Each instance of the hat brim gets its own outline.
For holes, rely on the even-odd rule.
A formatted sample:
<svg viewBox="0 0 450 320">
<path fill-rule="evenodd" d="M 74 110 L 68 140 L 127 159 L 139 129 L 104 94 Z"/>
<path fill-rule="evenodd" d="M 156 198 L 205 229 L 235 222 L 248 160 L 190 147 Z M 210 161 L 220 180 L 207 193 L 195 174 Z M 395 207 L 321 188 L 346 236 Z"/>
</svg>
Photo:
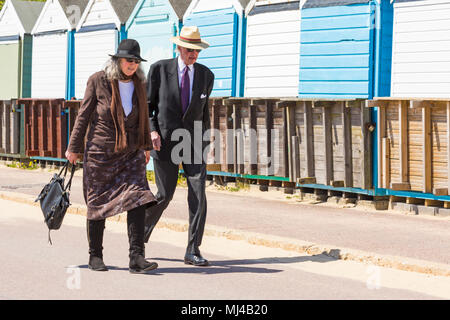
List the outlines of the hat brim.
<svg viewBox="0 0 450 320">
<path fill-rule="evenodd" d="M 208 48 L 210 45 L 206 41 L 202 40 L 198 43 L 192 43 L 181 40 L 179 37 L 172 37 L 171 40 L 174 43 L 180 46 L 185 48 L 192 49 L 202 50 Z"/>
<path fill-rule="evenodd" d="M 119 54 L 111 55 L 112 54 L 108 55 L 115 58 L 125 58 L 138 59 L 143 62 L 147 62 L 148 61 L 144 59 L 139 56 L 123 54 Z"/>
</svg>

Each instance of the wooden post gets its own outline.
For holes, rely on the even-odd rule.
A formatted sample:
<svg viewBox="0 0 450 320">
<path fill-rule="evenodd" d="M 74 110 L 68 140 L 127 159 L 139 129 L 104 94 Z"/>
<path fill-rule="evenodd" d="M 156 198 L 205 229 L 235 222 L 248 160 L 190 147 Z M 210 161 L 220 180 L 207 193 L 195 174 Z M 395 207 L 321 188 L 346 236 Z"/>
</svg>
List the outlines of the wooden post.
<svg viewBox="0 0 450 320">
<path fill-rule="evenodd" d="M 46 109 L 44 106 L 42 101 L 38 101 L 38 112 L 37 110 L 38 116 L 38 132 L 37 136 L 38 142 L 38 147 L 39 155 L 41 156 L 45 156 L 41 153 L 44 149 L 44 144 L 46 141 L 46 129 L 45 131 L 46 123 Z"/>
<path fill-rule="evenodd" d="M 409 173 L 408 164 L 408 121 L 407 119 L 408 107 L 405 101 L 399 101 L 399 108 L 398 112 L 399 116 L 399 149 L 400 177 L 402 183 L 408 183 L 409 181 L 408 177 Z"/>
<path fill-rule="evenodd" d="M 38 122 L 39 107 L 40 106 L 36 105 L 36 101 L 34 99 L 31 103 L 31 121 L 30 125 L 31 139 L 31 146 L 29 150 L 31 152 L 27 155 L 30 156 L 38 156 L 39 154 L 38 126 L 39 120 Z"/>
<path fill-rule="evenodd" d="M 304 133 L 305 141 L 305 145 L 306 165 L 307 177 L 315 177 L 314 168 L 314 152 L 313 141 L 314 137 L 313 135 L 312 114 L 312 102 L 304 102 L 304 119 L 305 135 Z"/>
<path fill-rule="evenodd" d="M 273 106 L 274 102 L 266 100 L 265 104 L 266 108 L 265 113 L 265 127 L 267 131 L 266 137 L 267 145 L 266 143 L 267 149 L 267 158 L 268 162 L 267 173 L 268 176 L 274 175 L 274 169 L 275 165 L 274 160 L 272 156 L 272 150 L 273 152 L 272 146 L 273 142 L 272 140 L 273 118 Z"/>
<path fill-rule="evenodd" d="M 29 111 L 26 104 L 22 102 L 18 101 L 18 104 L 22 104 L 22 119 L 24 126 L 24 152 L 28 151 L 29 149 L 29 145 L 30 141 L 29 136 L 29 128 L 28 123 Z"/>
<path fill-rule="evenodd" d="M 428 106 L 424 106 L 422 109 L 423 134 L 423 163 L 424 167 L 423 176 L 423 187 L 424 185 L 423 192 L 426 193 L 432 193 L 432 151 L 431 128 L 431 108 Z"/>
<path fill-rule="evenodd" d="M 58 100 L 57 113 L 58 117 L 57 118 L 57 127 L 59 131 L 57 132 L 61 133 L 58 135 L 57 144 L 57 157 L 60 158 L 64 158 L 65 156 L 65 151 L 67 148 L 67 116 L 65 112 L 64 114 L 64 100 L 60 100 L 59 102 Z"/>
<path fill-rule="evenodd" d="M 46 156 L 57 157 L 57 136 L 61 135 L 60 129 L 57 125 L 57 116 L 59 119 L 57 112 L 57 106 L 54 105 L 52 100 L 48 100 L 47 118 L 47 125 L 45 129 L 47 137 L 47 146 L 46 150 L 41 151 L 42 156 Z"/>
<path fill-rule="evenodd" d="M 6 153 L 11 153 L 11 129 L 12 107 L 10 101 L 8 101 L 8 104 L 4 103 L 3 116 L 3 121 L 0 121 L 0 123 L 3 123 L 3 128 L 4 134 L 3 138 L 0 138 L 0 140 L 4 140 L 4 144 L 3 146 Z M 0 109 L 0 114 L 2 113 Z M 0 127 L 2 127 L 1 124 Z M 1 128 L 0 131 L 2 130 Z"/>
<path fill-rule="evenodd" d="M 289 178 L 290 174 L 290 159 L 291 157 L 289 151 L 289 146 L 291 139 L 288 132 L 289 128 L 287 124 L 287 119 L 288 117 L 287 112 L 288 112 L 287 108 L 282 108 L 283 121 L 282 125 L 282 129 L 283 141 L 284 149 L 281 153 L 281 156 L 279 155 L 278 158 L 283 158 L 283 161 L 284 165 L 282 165 L 282 169 L 283 170 L 279 171 L 283 177 L 285 177 Z M 277 106 L 276 106 L 279 111 L 281 109 Z M 281 162 L 281 159 L 277 160 Z M 277 153 L 280 154 L 280 151 Z"/>
<path fill-rule="evenodd" d="M 447 113 L 446 122 L 447 120 L 446 126 L 447 132 L 446 130 L 447 140 L 447 165 L 448 169 L 447 171 L 448 179 L 447 185 L 448 183 L 448 190 L 450 190 L 450 103 L 449 100 L 446 104 L 447 109 Z"/>
<path fill-rule="evenodd" d="M 296 161 L 294 149 L 295 147 L 295 140 L 293 139 L 296 135 L 295 114 L 295 105 L 292 105 L 285 107 L 286 111 L 286 115 L 287 133 L 287 150 L 289 169 L 289 181 L 294 182 L 296 181 L 296 174 L 295 165 Z M 298 150 L 298 145 L 297 148 Z"/>
<path fill-rule="evenodd" d="M 377 131 L 377 141 L 378 147 L 377 145 L 378 153 L 378 187 L 381 188 L 385 188 L 389 187 L 384 185 L 384 174 L 383 169 L 384 157 L 383 150 L 384 152 L 383 143 L 383 139 L 384 139 L 386 135 L 385 128 L 386 128 L 385 123 L 386 119 L 385 118 L 385 107 L 383 106 L 379 106 L 378 108 L 377 119 L 378 130 Z"/>
<path fill-rule="evenodd" d="M 322 126 L 323 126 L 324 141 L 325 171 L 325 181 L 326 185 L 330 185 L 330 181 L 334 180 L 333 167 L 333 157 L 332 142 L 331 113 L 331 109 L 325 105 L 322 106 L 323 112 L 323 122 Z"/>
<path fill-rule="evenodd" d="M 0 153 L 2 153 L 6 152 L 6 146 L 3 145 L 3 130 L 4 126 L 3 119 L 5 111 L 6 105 L 5 106 L 5 101 L 0 101 Z"/>
<path fill-rule="evenodd" d="M 389 188 L 390 184 L 390 139 L 388 138 L 383 138 L 383 156 L 384 154 L 383 161 L 383 170 L 384 182 L 383 184 L 385 188 Z"/>
<path fill-rule="evenodd" d="M 234 174 L 242 174 L 243 172 L 244 160 L 243 162 L 244 155 L 244 151 L 243 134 L 241 124 L 241 117 L 239 105 L 234 102 L 232 106 L 233 110 L 233 138 L 234 136 L 233 143 L 233 152 Z"/>
<path fill-rule="evenodd" d="M 252 175 L 256 175 L 258 171 L 257 164 L 258 147 L 257 138 L 257 128 L 256 109 L 249 102 L 248 106 L 249 114 L 249 121 L 250 135 L 249 139 L 250 147 L 250 174 Z"/>
<path fill-rule="evenodd" d="M 300 161 L 299 156 L 300 158 L 299 149 L 299 137 L 297 136 L 293 136 L 291 137 L 292 143 L 291 141 L 292 149 L 291 159 L 292 163 L 292 170 L 293 170 L 291 175 L 294 183 L 295 182 L 296 182 L 299 177 L 300 179 Z"/>
<path fill-rule="evenodd" d="M 362 188 L 367 189 L 371 189 L 373 181 L 372 180 L 372 147 L 373 145 L 371 137 L 371 132 L 366 128 L 366 124 L 371 120 L 370 113 L 370 109 L 365 107 L 365 103 L 361 101 L 360 105 L 361 115 L 360 122 L 361 120 L 361 129 L 362 133 L 361 146 L 361 174 Z"/>
<path fill-rule="evenodd" d="M 226 161 L 225 166 L 225 171 L 228 172 L 234 172 L 234 148 L 233 125 L 233 106 L 231 105 L 227 105 L 225 106 L 226 114 L 226 144 L 225 148 L 226 152 L 225 157 Z"/>
<path fill-rule="evenodd" d="M 220 139 L 220 105 L 217 104 L 217 100 L 214 100 L 211 107 L 211 116 L 212 120 L 211 127 L 213 129 L 211 137 L 211 141 L 212 145 L 211 148 L 213 148 L 212 152 L 212 156 L 214 160 L 214 164 L 220 164 L 222 158 L 221 155 L 222 155 L 221 151 L 221 145 L 222 141 Z M 218 136 L 216 135 L 219 134 Z"/>
<path fill-rule="evenodd" d="M 344 152 L 344 181 L 346 187 L 353 187 L 353 174 L 352 151 L 352 137 L 351 114 L 351 110 L 348 106 L 348 102 L 344 102 L 342 108 L 342 118 L 344 138 L 343 140 Z"/>
</svg>

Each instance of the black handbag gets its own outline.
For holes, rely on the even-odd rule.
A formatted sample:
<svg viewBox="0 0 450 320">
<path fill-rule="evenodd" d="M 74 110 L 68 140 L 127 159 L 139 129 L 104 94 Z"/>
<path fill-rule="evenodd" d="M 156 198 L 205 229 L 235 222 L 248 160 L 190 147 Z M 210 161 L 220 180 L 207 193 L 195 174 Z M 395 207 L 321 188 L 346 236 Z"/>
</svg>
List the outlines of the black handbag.
<svg viewBox="0 0 450 320">
<path fill-rule="evenodd" d="M 76 166 L 72 164 L 70 179 L 65 186 L 65 181 L 69 165 L 68 160 L 57 175 L 55 174 L 49 183 L 45 185 L 35 202 L 40 201 L 40 205 L 44 216 L 44 221 L 49 229 L 48 238 L 49 243 L 52 244 L 50 233 L 51 230 L 58 230 L 62 223 L 67 210 L 70 205 L 69 197 L 72 180 Z M 62 174 L 64 170 L 64 176 Z"/>
</svg>

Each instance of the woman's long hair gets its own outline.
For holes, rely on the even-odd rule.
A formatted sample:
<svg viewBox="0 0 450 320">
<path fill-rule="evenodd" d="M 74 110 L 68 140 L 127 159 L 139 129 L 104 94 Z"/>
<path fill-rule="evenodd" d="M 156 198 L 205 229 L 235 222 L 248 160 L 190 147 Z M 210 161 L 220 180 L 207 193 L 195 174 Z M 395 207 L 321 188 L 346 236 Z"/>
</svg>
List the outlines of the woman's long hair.
<svg viewBox="0 0 450 320">
<path fill-rule="evenodd" d="M 121 70 L 120 63 L 120 58 L 112 57 L 106 62 L 104 69 L 104 71 L 108 80 L 122 80 L 123 74 Z M 141 65 L 140 63 L 135 73 L 142 82 L 146 82 L 146 77 Z"/>
<path fill-rule="evenodd" d="M 123 79 L 125 79 L 125 76 L 121 70 L 120 65 L 120 59 L 112 57 L 105 65 L 104 70 L 107 79 L 111 84 L 112 91 L 111 104 L 111 112 L 116 132 L 116 138 L 115 151 L 118 152 L 125 150 L 127 147 L 127 139 L 125 129 L 124 116 L 119 87 L 118 82 Z M 131 79 L 134 83 L 134 87 L 138 100 L 139 118 L 138 141 L 138 147 L 142 149 L 149 150 L 153 148 L 150 137 L 149 120 L 147 100 L 145 86 L 146 77 L 140 65 Z"/>
</svg>

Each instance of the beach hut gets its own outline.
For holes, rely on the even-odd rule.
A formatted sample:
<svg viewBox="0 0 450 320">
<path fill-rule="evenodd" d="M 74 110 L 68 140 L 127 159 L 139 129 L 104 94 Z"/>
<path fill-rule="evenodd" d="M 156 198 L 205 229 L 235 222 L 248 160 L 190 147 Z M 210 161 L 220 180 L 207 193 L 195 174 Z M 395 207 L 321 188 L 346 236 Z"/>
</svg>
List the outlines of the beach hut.
<svg viewBox="0 0 450 320">
<path fill-rule="evenodd" d="M 31 66 L 32 52 L 32 40 L 31 31 L 45 3 L 14 0 L 7 0 L 4 5 L 0 13 L 0 68 L 1 72 L 0 83 L 0 100 L 5 100 L 14 99 L 22 97 L 30 97 L 31 91 L 31 82 L 32 70 Z"/>
<path fill-rule="evenodd" d="M 245 97 L 295 97 L 298 93 L 300 38 L 300 1 L 256 1 L 252 0 L 246 9 L 247 21 L 247 30 L 245 76 Z"/>
<path fill-rule="evenodd" d="M 187 26 L 193 25 L 198 26 L 203 39 L 210 43 L 210 47 L 199 55 L 198 62 L 207 66 L 212 70 L 215 75 L 215 81 L 212 96 L 219 97 L 238 97 L 243 96 L 243 74 L 245 51 L 246 20 L 244 10 L 249 2 L 248 0 L 193 0 L 185 13 L 183 20 L 183 24 Z"/>
<path fill-rule="evenodd" d="M 74 96 L 74 39 L 75 29 L 89 0 L 47 0 L 45 5 L 32 31 L 33 39 L 32 80 L 32 98 L 64 98 L 69 99 Z"/>
<path fill-rule="evenodd" d="M 77 26 L 75 36 L 75 96 L 78 100 L 83 98 L 85 89 L 89 76 L 97 71 L 101 70 L 105 63 L 109 58 L 108 54 L 114 54 L 120 41 L 127 38 L 125 25 L 139 0 L 89 0 L 87 5 Z"/>
<path fill-rule="evenodd" d="M 128 38 L 136 39 L 140 43 L 141 51 L 141 55 L 147 62 L 142 62 L 142 67 L 147 74 L 151 64 L 161 59 L 172 58 L 176 56 L 174 44 L 169 39 L 179 33 L 183 16 L 191 1 L 183 0 L 139 0 L 126 25 L 126 30 L 128 34 Z"/>
<path fill-rule="evenodd" d="M 394 15 L 392 77 L 392 97 L 435 97 L 446 98 L 450 97 L 450 14 L 450 1 L 439 0 L 413 1 L 397 0 L 394 4 Z"/>
<path fill-rule="evenodd" d="M 300 60 L 299 96 L 303 98 L 370 98 L 374 96 L 390 96 L 390 85 L 392 46 L 393 5 L 389 1 L 345 0 L 307 0 L 302 8 Z"/>
</svg>

